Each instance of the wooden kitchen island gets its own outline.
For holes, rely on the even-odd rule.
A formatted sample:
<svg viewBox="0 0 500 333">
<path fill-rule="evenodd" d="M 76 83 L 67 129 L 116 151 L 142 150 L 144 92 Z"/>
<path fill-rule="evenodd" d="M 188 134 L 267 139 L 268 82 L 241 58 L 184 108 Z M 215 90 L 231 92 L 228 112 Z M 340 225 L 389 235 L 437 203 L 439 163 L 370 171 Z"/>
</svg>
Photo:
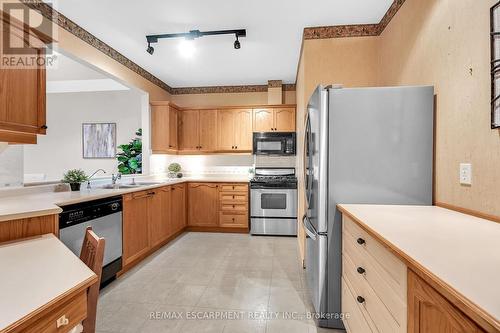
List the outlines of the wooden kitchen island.
<svg viewBox="0 0 500 333">
<path fill-rule="evenodd" d="M 39 333 L 52 332 L 64 333 L 69 331 L 87 317 L 87 289 L 97 281 L 97 276 L 57 238 L 52 233 L 16 241 L 3 243 L 0 246 L 0 333 L 21 332 L 35 332 Z"/>
</svg>

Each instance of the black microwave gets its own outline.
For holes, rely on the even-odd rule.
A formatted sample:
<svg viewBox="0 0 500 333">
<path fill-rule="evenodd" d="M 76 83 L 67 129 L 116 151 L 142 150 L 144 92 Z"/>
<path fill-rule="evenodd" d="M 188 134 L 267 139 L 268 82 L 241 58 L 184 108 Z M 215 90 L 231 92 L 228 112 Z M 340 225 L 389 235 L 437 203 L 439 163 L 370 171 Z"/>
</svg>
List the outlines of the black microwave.
<svg viewBox="0 0 500 333">
<path fill-rule="evenodd" d="M 296 155 L 296 132 L 253 132 L 253 155 L 270 155 L 279 156 Z"/>
</svg>

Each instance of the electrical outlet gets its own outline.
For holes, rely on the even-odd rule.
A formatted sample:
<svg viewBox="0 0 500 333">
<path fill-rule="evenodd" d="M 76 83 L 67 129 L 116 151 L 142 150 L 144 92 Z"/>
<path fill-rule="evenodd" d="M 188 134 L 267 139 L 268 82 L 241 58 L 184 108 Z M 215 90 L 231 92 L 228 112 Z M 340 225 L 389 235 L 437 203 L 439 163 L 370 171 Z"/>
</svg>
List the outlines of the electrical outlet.
<svg viewBox="0 0 500 333">
<path fill-rule="evenodd" d="M 460 184 L 465 185 L 472 185 L 472 165 L 469 163 L 460 163 L 460 176 L 459 174 L 460 180 Z"/>
</svg>

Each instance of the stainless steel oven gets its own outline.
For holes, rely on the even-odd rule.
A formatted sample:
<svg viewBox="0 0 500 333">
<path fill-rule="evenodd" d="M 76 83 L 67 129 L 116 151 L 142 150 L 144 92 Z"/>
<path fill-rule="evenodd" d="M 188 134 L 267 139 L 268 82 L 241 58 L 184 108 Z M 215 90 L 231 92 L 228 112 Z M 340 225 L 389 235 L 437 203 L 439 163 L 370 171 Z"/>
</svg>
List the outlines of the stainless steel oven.
<svg viewBox="0 0 500 333">
<path fill-rule="evenodd" d="M 253 134 L 253 155 L 272 155 L 279 156 L 296 155 L 296 132 L 257 132 Z"/>
<path fill-rule="evenodd" d="M 251 211 L 251 216 L 282 218 L 296 218 L 297 214 L 297 189 L 275 188 L 251 188 L 251 200 L 252 204 Z"/>
<path fill-rule="evenodd" d="M 256 235 L 282 235 L 295 236 L 297 233 L 297 181 L 294 168 L 258 168 L 256 171 L 256 177 L 250 181 L 250 192 L 251 234 Z"/>
</svg>

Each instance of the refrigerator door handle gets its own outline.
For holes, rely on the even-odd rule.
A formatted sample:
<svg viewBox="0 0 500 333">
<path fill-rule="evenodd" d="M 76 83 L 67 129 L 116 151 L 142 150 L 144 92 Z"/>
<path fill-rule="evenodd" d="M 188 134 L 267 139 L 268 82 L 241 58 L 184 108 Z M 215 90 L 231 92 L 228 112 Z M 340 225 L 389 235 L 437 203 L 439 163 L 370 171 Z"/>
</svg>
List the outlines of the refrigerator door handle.
<svg viewBox="0 0 500 333">
<path fill-rule="evenodd" d="M 308 237 L 315 241 L 317 240 L 317 235 L 312 231 L 309 228 L 310 223 L 308 218 L 305 214 L 303 217 L 303 225 L 306 233 Z"/>
</svg>

